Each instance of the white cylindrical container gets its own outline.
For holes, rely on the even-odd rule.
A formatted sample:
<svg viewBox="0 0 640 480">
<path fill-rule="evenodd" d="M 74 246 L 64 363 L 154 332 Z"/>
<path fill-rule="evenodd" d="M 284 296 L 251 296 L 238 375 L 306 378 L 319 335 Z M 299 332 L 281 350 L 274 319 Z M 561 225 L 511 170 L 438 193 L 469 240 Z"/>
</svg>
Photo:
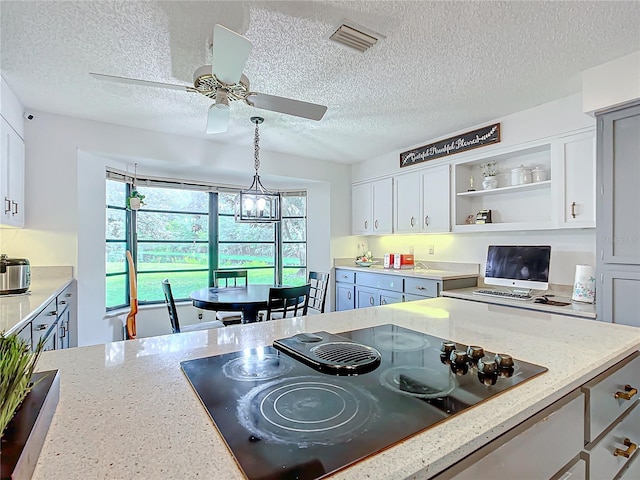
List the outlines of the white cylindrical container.
<svg viewBox="0 0 640 480">
<path fill-rule="evenodd" d="M 531 183 L 532 179 L 531 170 L 527 168 L 523 165 L 519 165 L 521 166 L 511 170 L 511 185 L 519 185 Z"/>
<path fill-rule="evenodd" d="M 595 303 L 595 271 L 593 266 L 589 265 L 576 265 L 575 278 L 572 299 L 574 301 L 590 303 Z"/>
<path fill-rule="evenodd" d="M 547 180 L 547 172 L 540 166 L 536 166 L 535 168 L 531 170 L 532 180 L 535 183 L 545 181 Z"/>
</svg>

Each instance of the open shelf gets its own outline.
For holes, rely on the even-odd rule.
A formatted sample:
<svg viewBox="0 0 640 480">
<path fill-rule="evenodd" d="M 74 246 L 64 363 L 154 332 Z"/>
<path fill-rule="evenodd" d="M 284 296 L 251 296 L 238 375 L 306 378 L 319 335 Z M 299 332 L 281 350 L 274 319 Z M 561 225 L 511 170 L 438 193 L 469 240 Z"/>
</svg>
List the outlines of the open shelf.
<svg viewBox="0 0 640 480">
<path fill-rule="evenodd" d="M 491 195 L 521 191 L 532 190 L 546 188 L 551 188 L 551 180 L 547 180 L 545 181 L 511 186 L 501 187 L 492 189 L 471 191 L 464 192 L 460 192 L 455 195 L 459 196 L 482 196 Z"/>
</svg>

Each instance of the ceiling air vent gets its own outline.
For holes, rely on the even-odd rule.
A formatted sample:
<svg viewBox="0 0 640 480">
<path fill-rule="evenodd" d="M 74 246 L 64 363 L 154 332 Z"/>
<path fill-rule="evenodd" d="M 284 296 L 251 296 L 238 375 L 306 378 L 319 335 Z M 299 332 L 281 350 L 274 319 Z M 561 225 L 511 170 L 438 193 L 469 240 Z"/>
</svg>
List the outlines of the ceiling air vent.
<svg viewBox="0 0 640 480">
<path fill-rule="evenodd" d="M 365 29 L 348 25 L 343 23 L 329 38 L 330 40 L 353 49 L 363 52 L 372 46 L 376 44 L 379 39 L 383 38 L 382 34 L 374 36 L 373 32 L 367 31 L 365 34 Z"/>
</svg>

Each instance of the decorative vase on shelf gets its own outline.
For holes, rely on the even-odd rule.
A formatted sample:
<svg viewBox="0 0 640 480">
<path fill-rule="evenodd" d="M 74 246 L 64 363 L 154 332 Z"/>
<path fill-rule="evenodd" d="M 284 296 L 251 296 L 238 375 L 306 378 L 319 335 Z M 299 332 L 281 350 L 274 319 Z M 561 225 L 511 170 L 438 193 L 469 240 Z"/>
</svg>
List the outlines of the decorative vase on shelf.
<svg viewBox="0 0 640 480">
<path fill-rule="evenodd" d="M 496 176 L 485 176 L 484 179 L 482 183 L 483 187 L 485 190 L 498 188 L 497 187 L 498 185 L 498 181 Z"/>
</svg>

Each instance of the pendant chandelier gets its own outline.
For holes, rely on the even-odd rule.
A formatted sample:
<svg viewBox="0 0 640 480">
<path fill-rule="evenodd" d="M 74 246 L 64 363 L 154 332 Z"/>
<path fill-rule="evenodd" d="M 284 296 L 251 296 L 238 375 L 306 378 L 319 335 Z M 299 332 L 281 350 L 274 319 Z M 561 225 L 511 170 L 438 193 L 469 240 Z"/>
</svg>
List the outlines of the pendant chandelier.
<svg viewBox="0 0 640 480">
<path fill-rule="evenodd" d="M 254 162 L 255 174 L 251 186 L 246 190 L 240 192 L 238 201 L 236 207 L 236 222 L 240 222 L 251 223 L 260 222 L 264 223 L 280 221 L 281 216 L 280 205 L 280 194 L 277 192 L 272 192 L 268 190 L 262 185 L 258 172 L 260 164 L 259 157 L 259 125 L 265 120 L 261 117 L 251 117 L 251 121 L 255 124 L 254 145 Z"/>
</svg>

